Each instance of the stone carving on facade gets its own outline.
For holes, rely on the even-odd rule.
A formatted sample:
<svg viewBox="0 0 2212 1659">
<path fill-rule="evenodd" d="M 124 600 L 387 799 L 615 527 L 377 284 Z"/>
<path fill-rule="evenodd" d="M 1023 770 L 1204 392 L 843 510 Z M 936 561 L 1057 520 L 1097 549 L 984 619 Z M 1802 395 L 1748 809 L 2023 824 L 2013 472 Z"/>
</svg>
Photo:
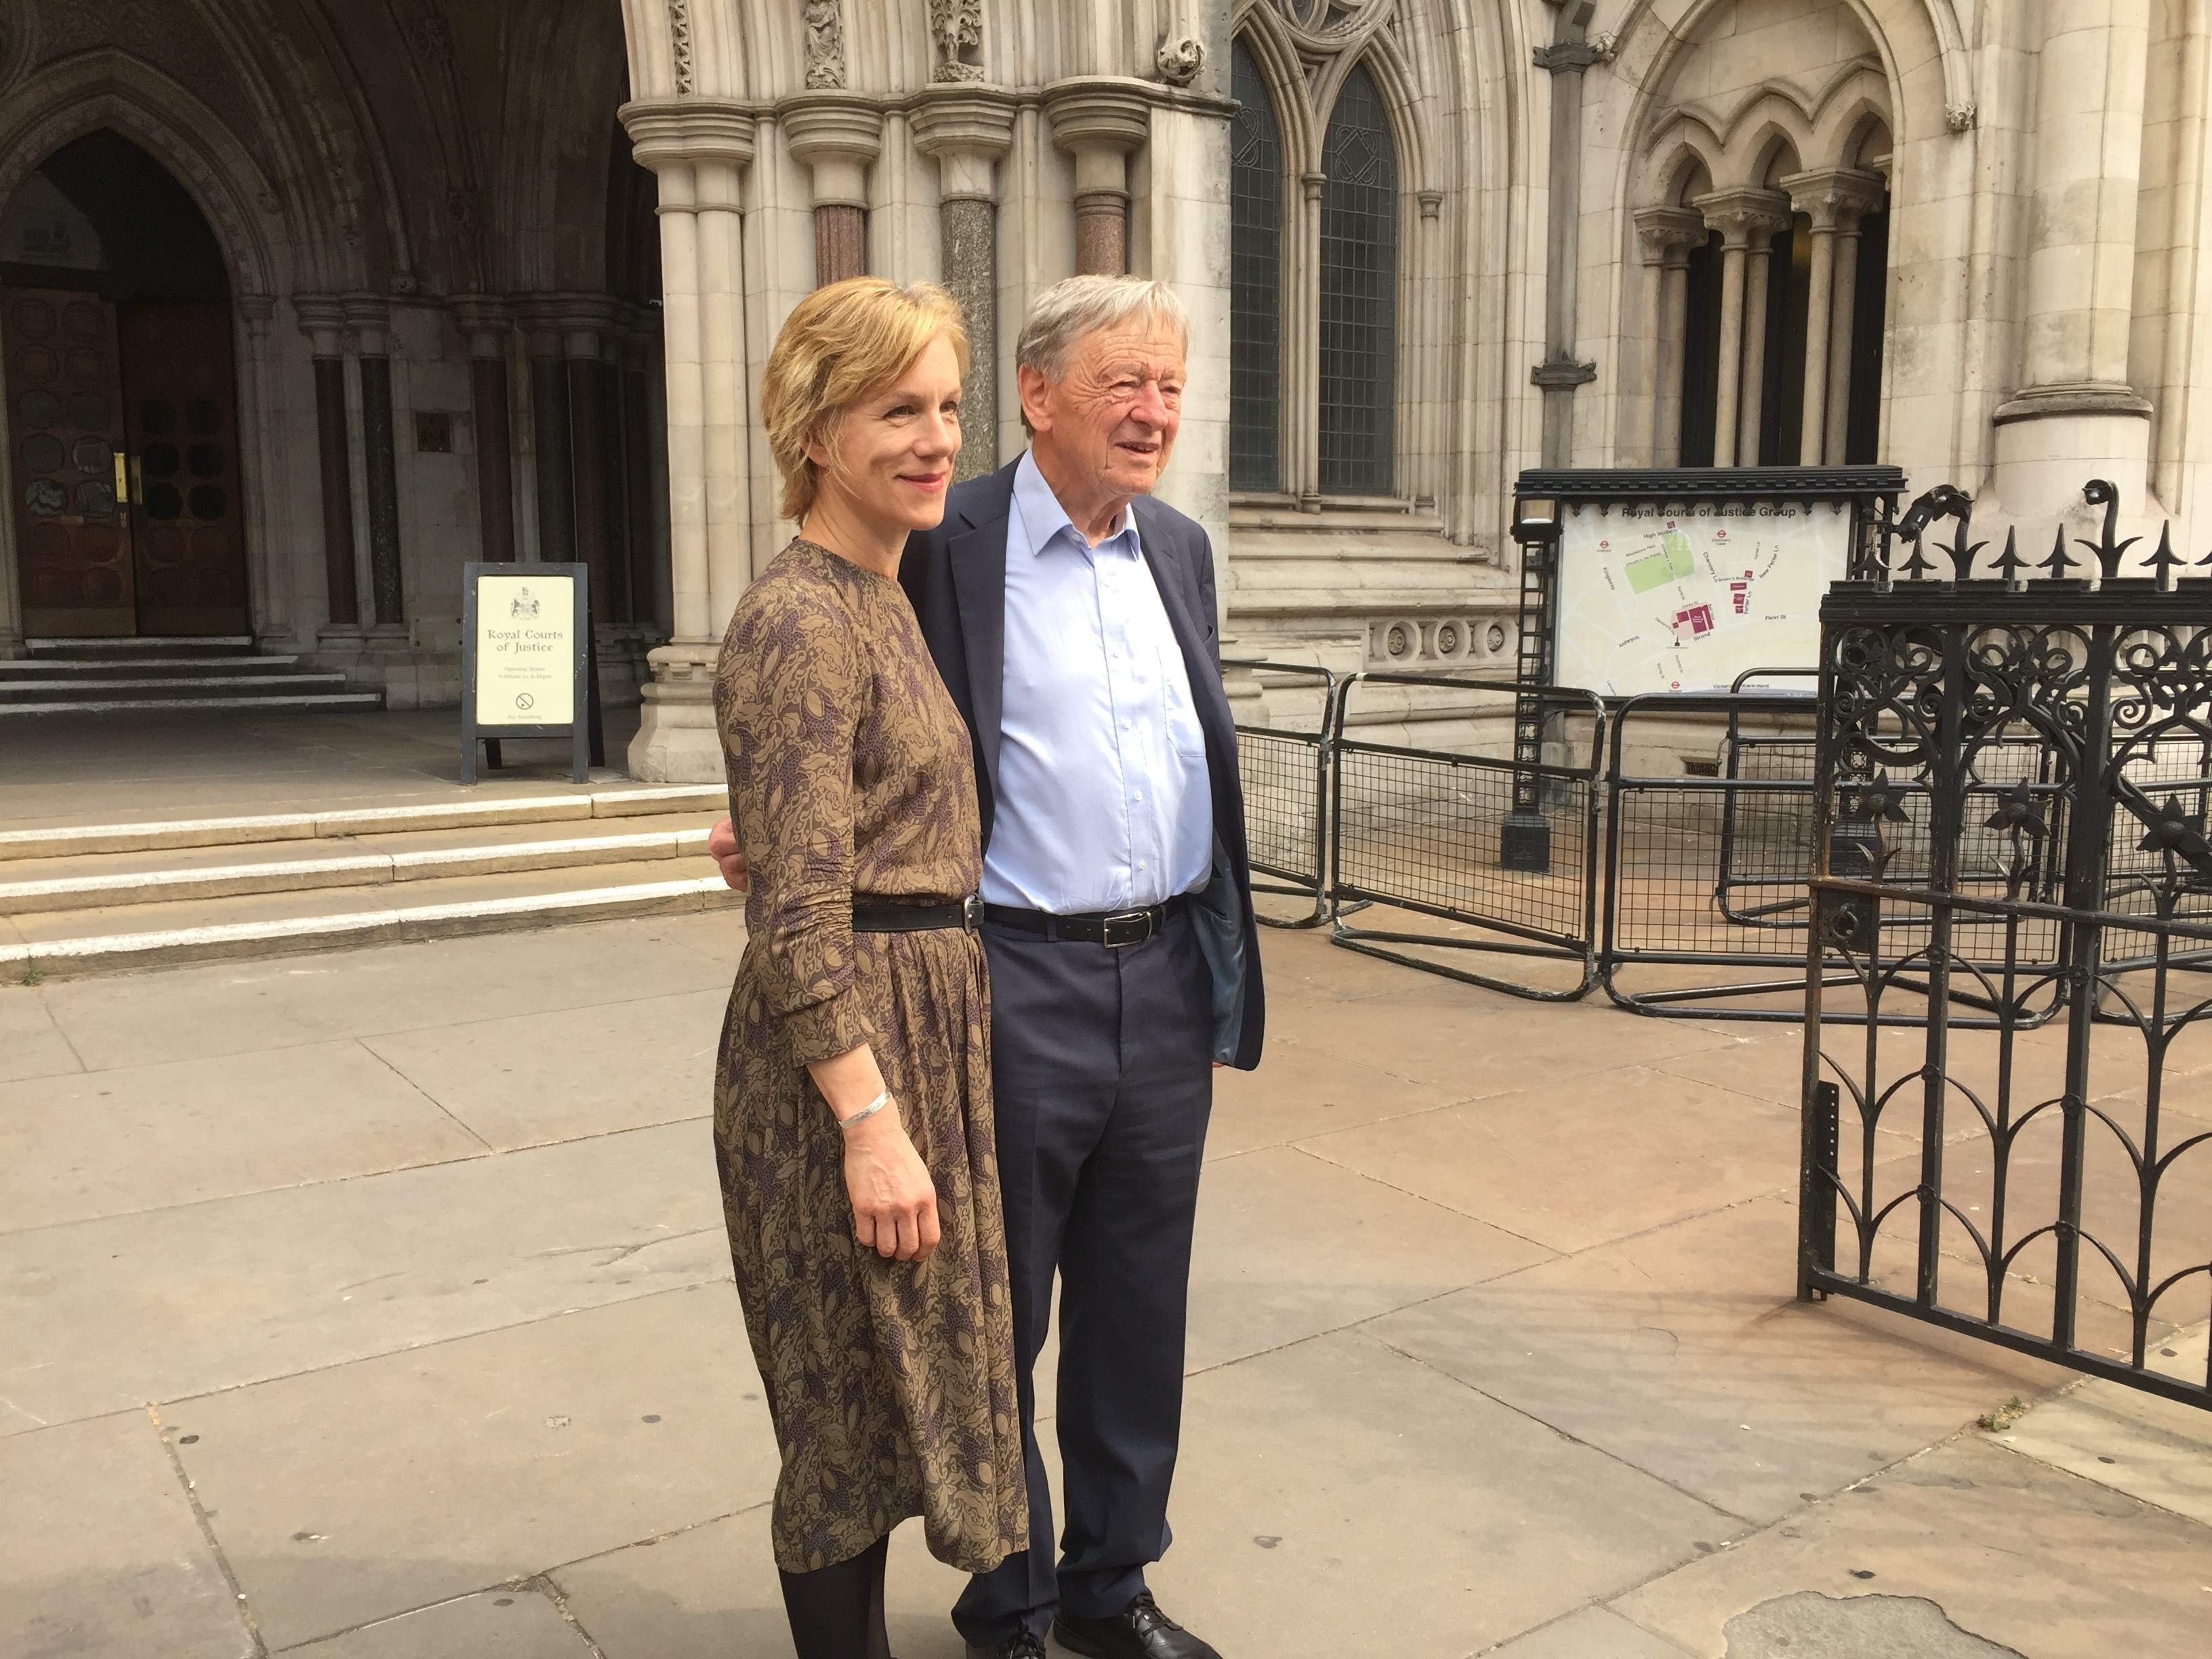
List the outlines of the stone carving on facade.
<svg viewBox="0 0 2212 1659">
<path fill-rule="evenodd" d="M 804 27 L 805 85 L 811 90 L 841 89 L 846 86 L 846 49 L 840 0 L 803 0 L 802 15 Z"/>
<path fill-rule="evenodd" d="M 982 80 L 984 73 L 981 59 L 981 0 L 929 0 L 930 28 L 937 57 L 932 77 L 939 83 Z"/>
<path fill-rule="evenodd" d="M 666 0 L 675 75 L 675 89 L 678 95 L 690 95 L 695 92 L 696 78 L 691 22 L 689 0 Z"/>
<path fill-rule="evenodd" d="M 1972 103 L 1958 103 L 1947 106 L 1945 113 L 1948 125 L 1950 131 L 1955 133 L 1963 133 L 1972 129 L 1976 124 L 1978 117 L 1977 106 Z"/>
<path fill-rule="evenodd" d="M 1202 70 L 1205 60 L 1204 43 L 1193 38 L 1163 40 L 1156 52 L 1155 65 L 1160 78 L 1170 85 L 1186 88 L 1192 84 Z"/>
</svg>

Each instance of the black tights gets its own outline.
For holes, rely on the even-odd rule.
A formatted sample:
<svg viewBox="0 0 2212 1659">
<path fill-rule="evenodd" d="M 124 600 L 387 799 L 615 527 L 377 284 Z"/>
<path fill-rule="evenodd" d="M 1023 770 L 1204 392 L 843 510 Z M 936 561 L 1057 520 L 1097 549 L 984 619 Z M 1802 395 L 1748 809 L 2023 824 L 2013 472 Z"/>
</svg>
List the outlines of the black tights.
<svg viewBox="0 0 2212 1659">
<path fill-rule="evenodd" d="M 798 1659 L 890 1659 L 884 1617 L 884 1587 L 888 1534 L 854 1558 L 803 1574 L 778 1573 Z"/>
</svg>

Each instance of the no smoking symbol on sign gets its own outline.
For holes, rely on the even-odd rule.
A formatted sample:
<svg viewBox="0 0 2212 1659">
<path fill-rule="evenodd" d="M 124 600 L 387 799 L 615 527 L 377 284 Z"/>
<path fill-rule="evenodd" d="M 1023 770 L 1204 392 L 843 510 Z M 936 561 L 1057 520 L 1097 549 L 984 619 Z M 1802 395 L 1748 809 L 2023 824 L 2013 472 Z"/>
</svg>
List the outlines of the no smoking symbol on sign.
<svg viewBox="0 0 2212 1659">
<path fill-rule="evenodd" d="M 534 697 L 531 693 L 525 692 L 516 695 L 515 706 L 518 710 L 526 712 L 534 708 Z"/>
</svg>

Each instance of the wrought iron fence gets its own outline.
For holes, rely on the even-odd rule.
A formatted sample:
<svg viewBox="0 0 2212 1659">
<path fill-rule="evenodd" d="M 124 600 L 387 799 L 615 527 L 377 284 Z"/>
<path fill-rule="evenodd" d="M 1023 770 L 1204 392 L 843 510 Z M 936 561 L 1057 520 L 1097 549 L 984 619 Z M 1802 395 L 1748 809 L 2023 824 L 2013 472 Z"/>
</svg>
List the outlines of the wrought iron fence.
<svg viewBox="0 0 2212 1659">
<path fill-rule="evenodd" d="M 2172 584 L 2176 560 L 2162 542 L 2150 578 L 2122 578 L 2110 510 L 2090 580 L 2069 579 L 2063 545 L 2052 580 L 2027 587 L 2009 540 L 1996 580 L 1974 580 L 1964 521 L 1949 553 L 1957 580 L 1936 585 L 1915 540 L 1905 580 L 1840 585 L 1824 605 L 1812 892 L 1814 945 L 1808 950 L 1800 1261 L 1804 1295 L 1843 1294 L 2179 1400 L 2212 1407 L 2212 1364 L 2172 1338 L 2212 1307 L 2212 848 L 2204 832 L 2212 731 L 2212 581 Z M 1883 1023 L 1899 1000 L 1914 1009 L 1916 1030 Z"/>
</svg>

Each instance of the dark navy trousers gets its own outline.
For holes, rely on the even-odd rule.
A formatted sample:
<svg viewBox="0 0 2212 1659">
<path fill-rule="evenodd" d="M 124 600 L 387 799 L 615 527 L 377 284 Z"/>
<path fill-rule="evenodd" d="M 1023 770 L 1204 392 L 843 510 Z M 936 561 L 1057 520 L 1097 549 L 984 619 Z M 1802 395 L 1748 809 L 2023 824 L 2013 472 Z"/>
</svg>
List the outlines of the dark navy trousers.
<svg viewBox="0 0 2212 1659">
<path fill-rule="evenodd" d="M 1144 1568 L 1168 1547 L 1167 1503 L 1179 1443 L 1189 1260 L 1201 1157 L 1212 1099 L 1210 975 L 1188 916 L 1176 915 L 1156 938 L 1131 947 L 1055 941 L 986 923 L 982 930 L 991 979 L 996 1139 L 1006 1221 L 1031 1529 L 1030 1548 L 970 1581 L 952 1616 L 968 1642 L 988 1647 L 1025 1626 L 1042 1636 L 1056 1607 L 1085 1619 L 1115 1615 L 1145 1588 Z M 1035 1431 L 1034 1364 L 1049 1330 L 1054 1272 L 1060 1281 L 1060 1348 L 1055 1425 L 1062 1455 L 1065 1522 L 1055 1558 L 1052 1498 Z"/>
</svg>

